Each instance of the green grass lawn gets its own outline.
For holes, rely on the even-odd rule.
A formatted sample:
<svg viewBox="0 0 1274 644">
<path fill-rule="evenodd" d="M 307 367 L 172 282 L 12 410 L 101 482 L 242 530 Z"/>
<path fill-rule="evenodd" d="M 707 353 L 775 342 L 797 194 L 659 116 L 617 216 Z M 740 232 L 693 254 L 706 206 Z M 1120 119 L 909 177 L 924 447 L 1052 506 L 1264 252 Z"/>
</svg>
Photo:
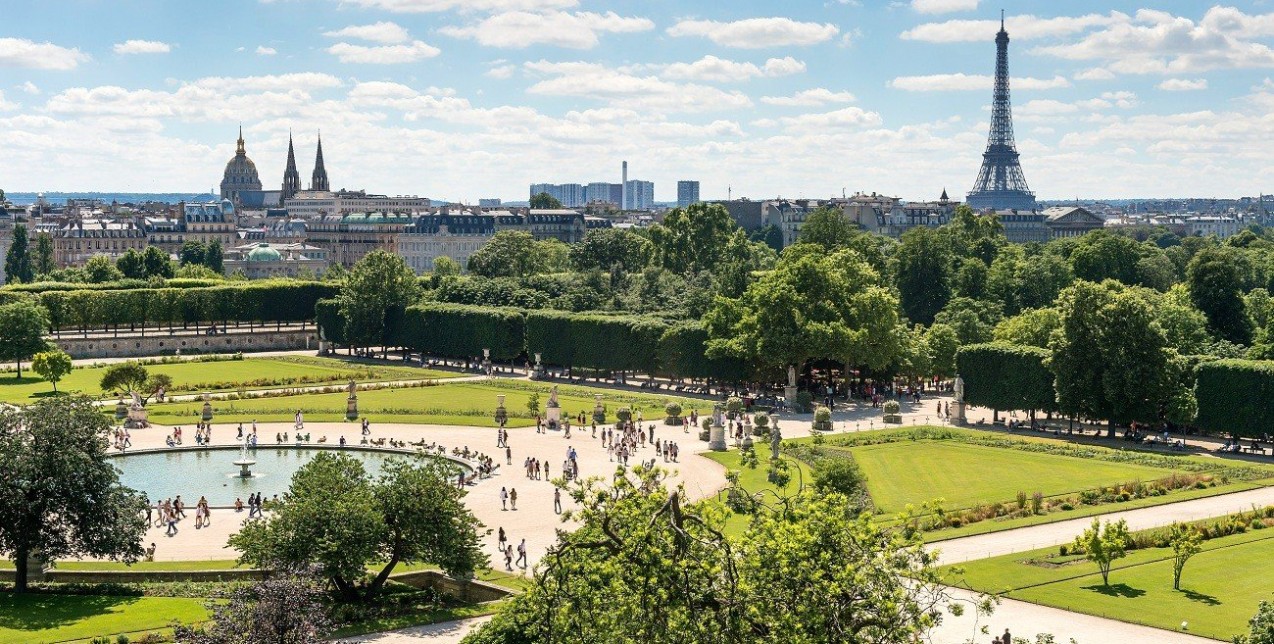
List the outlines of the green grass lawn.
<svg viewBox="0 0 1274 644">
<path fill-rule="evenodd" d="M 407 367 L 360 363 L 338 359 L 306 356 L 280 356 L 264 358 L 246 358 L 241 360 L 197 361 L 145 365 L 149 372 L 167 374 L 173 379 L 173 387 L 168 393 L 175 394 L 207 391 L 232 391 L 242 385 L 247 389 L 262 389 L 348 382 L 352 378 L 360 382 L 408 379 L 436 379 L 456 377 L 456 373 Z M 31 371 L 25 370 L 21 379 L 0 373 L 0 401 L 20 404 L 32 402 L 52 393 L 52 385 Z M 104 395 L 99 383 L 107 367 L 77 367 L 57 385 L 60 392 L 79 392 L 94 396 Z"/>
<path fill-rule="evenodd" d="M 1274 530 L 1259 530 L 1206 541 L 1203 552 L 1190 559 L 1184 570 L 1181 591 L 1172 590 L 1172 550 L 1155 548 L 1136 551 L 1117 562 L 1110 575 L 1111 587 L 1103 587 L 1095 564 L 1081 560 L 1050 567 L 1038 563 L 1044 556 L 1057 554 L 1056 547 L 961 564 L 963 575 L 950 581 L 968 588 L 1068 610 L 1174 630 L 1187 620 L 1190 633 L 1225 640 L 1246 630 L 1246 622 L 1255 612 L 1259 601 L 1272 599 L 1268 564 L 1274 556 Z"/>
<path fill-rule="evenodd" d="M 184 623 L 194 623 L 208 618 L 203 599 L 183 598 L 86 595 L 28 594 L 0 593 L 0 643 L 37 643 L 87 639 L 98 636 L 165 629 L 175 620 Z"/>
<path fill-rule="evenodd" d="M 907 441 L 855 447 L 849 449 L 866 476 L 869 493 L 878 509 L 885 512 L 899 512 L 908 504 L 919 504 L 938 498 L 944 499 L 944 509 L 966 509 L 979 504 L 1014 500 L 1019 490 L 1031 494 L 1038 491 L 1050 496 L 1137 480 L 1151 480 L 1170 476 L 1171 470 L 1147 466 L 1005 449 L 947 441 Z"/>
<path fill-rule="evenodd" d="M 495 426 L 494 415 L 498 394 L 506 395 L 506 408 L 510 416 L 507 426 L 516 427 L 535 425 L 526 405 L 531 392 L 539 392 L 541 410 L 548 400 L 550 384 L 497 379 L 487 382 L 444 383 L 434 386 L 365 391 L 358 394 L 360 412 L 373 423 L 384 422 Z M 213 401 L 214 422 L 221 423 L 258 421 L 263 422 L 291 421 L 296 411 L 301 410 L 309 421 L 322 422 L 345 421 L 346 397 L 344 392 L 329 394 L 308 394 L 229 401 Z M 608 420 L 613 422 L 615 409 L 629 404 L 642 411 L 645 422 L 662 422 L 665 402 L 678 399 L 687 414 L 695 407 L 702 413 L 711 409 L 710 402 L 655 394 L 641 394 L 611 389 L 574 386 L 559 386 L 559 399 L 564 415 L 575 415 L 584 410 L 591 417 L 595 394 L 601 394 L 608 411 Z M 201 402 L 154 404 L 148 406 L 150 421 L 160 424 L 182 424 L 195 422 L 202 408 Z"/>
</svg>

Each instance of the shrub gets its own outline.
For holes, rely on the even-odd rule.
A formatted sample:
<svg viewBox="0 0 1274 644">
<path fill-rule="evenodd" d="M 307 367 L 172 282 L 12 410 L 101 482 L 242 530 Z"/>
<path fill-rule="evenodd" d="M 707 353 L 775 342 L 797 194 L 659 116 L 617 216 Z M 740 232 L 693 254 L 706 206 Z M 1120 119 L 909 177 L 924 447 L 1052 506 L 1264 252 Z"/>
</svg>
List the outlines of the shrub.
<svg viewBox="0 0 1274 644">
<path fill-rule="evenodd" d="M 737 418 L 739 414 L 743 411 L 743 402 L 741 398 L 737 396 L 732 396 L 727 399 L 725 407 L 728 417 L 732 419 Z"/>
<path fill-rule="evenodd" d="M 900 413 L 901 407 L 899 402 L 895 400 L 888 400 L 883 405 L 883 413 L 892 415 Z"/>
<path fill-rule="evenodd" d="M 812 426 L 815 431 L 822 432 L 830 432 L 833 428 L 831 417 L 832 413 L 830 409 L 824 406 L 819 406 L 814 413 L 813 425 Z"/>
<path fill-rule="evenodd" d="M 1042 492 L 1037 491 L 1032 495 L 1031 502 L 1031 510 L 1033 514 L 1041 514 L 1044 508 L 1044 500 Z"/>
<path fill-rule="evenodd" d="M 820 460 L 814 474 L 814 480 L 813 484 L 816 490 L 823 493 L 835 492 L 854 499 L 865 492 L 865 477 L 855 462 L 850 458 L 833 457 Z"/>
<path fill-rule="evenodd" d="M 627 406 L 623 406 L 616 410 L 616 417 L 622 422 L 626 422 L 630 421 L 632 417 L 632 413 L 631 408 Z"/>
<path fill-rule="evenodd" d="M 1019 491 L 1017 494 L 1017 507 L 1020 509 L 1024 509 L 1027 507 L 1027 503 L 1028 495 L 1023 491 Z"/>
<path fill-rule="evenodd" d="M 799 391 L 796 395 L 794 403 L 795 410 L 799 413 L 808 413 L 812 411 L 813 407 L 813 395 L 807 391 Z"/>
<path fill-rule="evenodd" d="M 680 419 L 683 409 L 679 403 L 672 401 L 665 403 L 666 424 L 675 425 L 680 423 Z"/>
<path fill-rule="evenodd" d="M 770 420 L 769 414 L 765 412 L 758 412 L 753 416 L 754 425 L 759 428 L 767 428 Z"/>
</svg>

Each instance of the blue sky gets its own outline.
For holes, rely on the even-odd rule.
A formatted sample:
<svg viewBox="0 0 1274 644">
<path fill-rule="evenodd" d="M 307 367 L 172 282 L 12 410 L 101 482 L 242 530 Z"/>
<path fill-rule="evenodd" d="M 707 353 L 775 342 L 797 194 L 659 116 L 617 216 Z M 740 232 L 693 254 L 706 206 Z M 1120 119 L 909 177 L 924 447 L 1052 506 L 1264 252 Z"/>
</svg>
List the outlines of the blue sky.
<svg viewBox="0 0 1274 644">
<path fill-rule="evenodd" d="M 1247 195 L 1274 191 L 1269 151 L 1274 140 L 1274 4 L 1264 1 L 1099 2 L 1084 0 L 822 0 L 699 2 L 664 0 L 44 0 L 9 4 L 0 32 L 0 187 L 10 190 L 182 191 L 207 189 L 218 183 L 242 122 L 248 150 L 268 188 L 281 183 L 288 131 L 294 132 L 303 181 L 312 169 L 314 136 L 321 128 L 332 186 L 475 202 L 480 196 L 525 199 L 529 182 L 618 181 L 620 160 L 629 160 L 630 177 L 655 181 L 657 200 L 674 200 L 677 179 L 699 179 L 704 197 L 823 197 L 862 190 L 930 200 L 944 188 L 961 195 L 972 185 L 985 141 L 999 9 L 1007 9 L 1016 132 L 1027 180 L 1041 198 Z"/>
</svg>

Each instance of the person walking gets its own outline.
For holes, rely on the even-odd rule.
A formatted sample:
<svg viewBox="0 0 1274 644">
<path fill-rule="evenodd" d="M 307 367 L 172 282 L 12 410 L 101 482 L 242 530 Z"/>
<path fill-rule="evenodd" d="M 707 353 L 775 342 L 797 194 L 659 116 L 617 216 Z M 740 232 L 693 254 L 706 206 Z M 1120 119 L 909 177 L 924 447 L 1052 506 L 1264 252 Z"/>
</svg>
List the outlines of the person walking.
<svg viewBox="0 0 1274 644">
<path fill-rule="evenodd" d="M 504 552 L 507 541 L 507 537 L 505 532 L 502 526 L 498 530 L 498 551 L 502 553 Z"/>
<path fill-rule="evenodd" d="M 554 507 L 556 515 L 562 513 L 561 494 L 561 489 L 556 487 L 555 486 L 554 493 Z"/>
<path fill-rule="evenodd" d="M 506 571 L 512 571 L 513 569 L 512 563 L 513 559 L 513 547 L 510 543 L 503 552 L 506 566 Z"/>
<path fill-rule="evenodd" d="M 502 505 L 502 511 L 507 511 L 507 503 L 509 496 L 506 488 L 503 486 L 499 494 Z M 503 531 L 501 528 L 501 536 L 503 539 Z"/>
<path fill-rule="evenodd" d="M 511 510 L 516 511 L 516 507 L 517 493 L 515 488 L 511 488 L 509 494 L 509 498 Z"/>
<path fill-rule="evenodd" d="M 519 567 L 525 568 L 527 563 L 527 551 L 525 539 L 523 538 L 517 548 L 518 555 L 517 560 Z"/>
</svg>

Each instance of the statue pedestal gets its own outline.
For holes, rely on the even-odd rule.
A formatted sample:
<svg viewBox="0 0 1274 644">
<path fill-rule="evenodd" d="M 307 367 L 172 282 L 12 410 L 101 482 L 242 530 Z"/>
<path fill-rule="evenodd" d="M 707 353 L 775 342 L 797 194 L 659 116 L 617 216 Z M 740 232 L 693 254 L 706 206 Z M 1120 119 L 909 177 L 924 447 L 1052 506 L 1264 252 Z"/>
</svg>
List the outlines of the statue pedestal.
<svg viewBox="0 0 1274 644">
<path fill-rule="evenodd" d="M 202 408 L 201 417 L 202 421 L 206 423 L 211 421 L 213 417 L 213 413 L 212 408 L 210 402 L 205 401 Z"/>
<path fill-rule="evenodd" d="M 347 420 L 352 421 L 359 417 L 358 405 L 357 400 L 357 396 L 351 394 L 347 400 L 347 407 L 346 416 Z"/>
<path fill-rule="evenodd" d="M 951 420 L 954 425 L 963 425 L 967 424 L 965 405 L 964 401 L 956 401 L 953 405 Z"/>
<path fill-rule="evenodd" d="M 545 416 L 546 424 L 549 429 L 556 430 L 561 428 L 561 407 L 547 407 Z"/>
<path fill-rule="evenodd" d="M 786 403 L 790 407 L 794 406 L 797 393 L 797 387 L 793 385 L 789 385 L 784 387 L 784 395 Z"/>
<path fill-rule="evenodd" d="M 128 410 L 127 415 L 127 419 L 124 426 L 129 429 L 138 429 L 145 428 L 149 426 L 147 410 L 143 407 L 135 407 Z"/>
<path fill-rule="evenodd" d="M 709 434 L 709 449 L 722 452 L 728 450 L 725 435 L 725 427 L 719 424 L 714 424 L 710 427 Z"/>
</svg>

